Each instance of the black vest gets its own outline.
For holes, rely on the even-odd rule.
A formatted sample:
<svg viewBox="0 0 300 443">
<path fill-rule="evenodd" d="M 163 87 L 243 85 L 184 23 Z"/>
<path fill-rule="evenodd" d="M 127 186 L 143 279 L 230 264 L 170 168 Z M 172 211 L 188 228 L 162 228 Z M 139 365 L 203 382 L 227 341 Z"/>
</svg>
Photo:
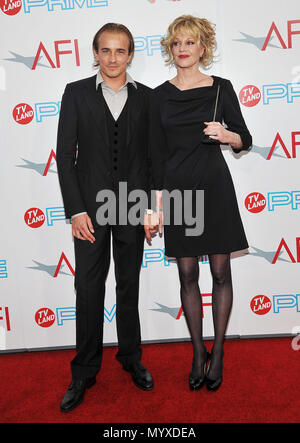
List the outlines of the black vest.
<svg viewBox="0 0 300 443">
<path fill-rule="evenodd" d="M 104 98 L 105 105 L 107 126 L 110 145 L 111 157 L 111 175 L 113 182 L 113 189 L 118 190 L 118 185 L 120 181 L 127 181 L 126 164 L 126 142 L 127 136 L 128 114 L 127 110 L 128 106 L 128 99 L 124 106 L 120 115 L 117 120 L 114 119 Z"/>
</svg>

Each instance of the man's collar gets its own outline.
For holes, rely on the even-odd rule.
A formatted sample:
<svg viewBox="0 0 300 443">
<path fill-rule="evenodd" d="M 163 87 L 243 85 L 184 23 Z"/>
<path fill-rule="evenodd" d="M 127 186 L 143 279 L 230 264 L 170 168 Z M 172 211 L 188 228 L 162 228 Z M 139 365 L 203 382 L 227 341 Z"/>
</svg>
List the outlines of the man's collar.
<svg viewBox="0 0 300 443">
<path fill-rule="evenodd" d="M 123 86 L 127 85 L 129 83 L 133 84 L 133 85 L 137 90 L 137 86 L 136 84 L 130 75 L 126 72 L 126 80 L 124 85 Z M 99 84 L 103 83 L 104 81 L 104 80 L 99 70 L 96 77 L 96 91 L 97 89 Z"/>
</svg>

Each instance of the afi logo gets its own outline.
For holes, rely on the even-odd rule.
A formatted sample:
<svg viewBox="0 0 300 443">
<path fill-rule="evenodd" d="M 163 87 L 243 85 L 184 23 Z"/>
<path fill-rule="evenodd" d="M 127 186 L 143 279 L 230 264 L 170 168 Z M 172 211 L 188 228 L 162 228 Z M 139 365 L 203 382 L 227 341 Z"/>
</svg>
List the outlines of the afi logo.
<svg viewBox="0 0 300 443">
<path fill-rule="evenodd" d="M 54 41 L 54 46 L 55 60 L 54 62 L 46 48 L 42 42 L 40 42 L 32 67 L 32 70 L 35 70 L 42 53 L 45 55 L 50 65 L 53 69 L 61 67 L 60 56 L 63 55 L 73 54 L 74 59 L 76 66 L 80 66 L 80 61 L 78 45 L 78 39 L 74 39 L 74 43 L 70 40 L 64 40 Z M 68 50 L 63 50 L 59 47 L 62 45 L 68 45 Z M 73 47 L 70 49 L 70 45 Z"/>
<path fill-rule="evenodd" d="M 296 251 L 295 258 L 293 255 L 284 238 L 282 238 L 276 252 L 272 262 L 272 264 L 275 264 L 279 256 L 282 249 L 285 249 L 292 263 L 300 263 L 300 237 L 297 237 L 296 240 Z"/>
<path fill-rule="evenodd" d="M 151 309 L 151 311 L 159 312 L 162 313 L 170 315 L 173 319 L 177 320 L 181 320 L 180 319 L 184 314 L 182 306 L 178 307 L 170 307 L 157 302 L 156 303 L 159 307 L 160 308 Z M 212 300 L 211 302 L 212 293 L 203 293 L 201 294 L 202 302 L 202 307 L 211 306 L 212 306 Z M 206 302 L 202 301 L 204 297 L 209 297 L 209 300 Z M 202 310 L 202 316 L 204 319 L 204 310 Z"/>
<path fill-rule="evenodd" d="M 10 319 L 9 315 L 9 311 L 8 307 L 0 307 L 0 323 L 4 322 L 5 327 L 7 331 L 11 331 Z"/>
<path fill-rule="evenodd" d="M 267 47 L 286 49 L 292 49 L 293 45 L 293 37 L 298 34 L 300 34 L 300 20 L 288 20 L 287 23 L 287 42 L 285 42 L 275 22 L 272 23 L 267 33 L 267 37 L 257 37 L 241 32 L 243 39 L 234 39 L 234 41 L 250 44 L 254 45 L 258 50 L 265 51 Z M 274 45 L 274 39 L 279 42 L 280 46 Z"/>
<path fill-rule="evenodd" d="M 75 274 L 74 270 L 64 252 L 62 252 L 60 257 L 58 263 L 57 262 L 53 264 L 47 264 L 33 260 L 35 264 L 35 266 L 28 267 L 28 269 L 34 269 L 32 270 L 42 271 L 46 273 L 52 278 L 55 278 L 59 275 L 57 274 L 69 276 L 74 276 Z M 64 264 L 66 264 L 69 269 L 70 273 L 64 271 Z"/>
<path fill-rule="evenodd" d="M 300 34 L 300 20 L 289 20 L 291 21 L 287 21 L 287 34 L 288 38 L 287 41 L 287 45 L 284 41 L 275 23 L 273 21 L 269 30 L 265 41 L 261 50 L 264 51 L 267 47 L 272 37 L 276 35 L 276 36 L 278 40 L 281 45 L 282 49 L 292 49 L 292 36 L 298 34 Z"/>
<path fill-rule="evenodd" d="M 38 163 L 27 160 L 23 158 L 22 159 L 24 163 L 23 165 L 16 165 L 17 167 L 26 169 L 30 169 L 35 171 L 40 175 L 44 177 L 48 175 L 48 173 L 56 173 L 56 171 L 52 169 L 51 170 L 52 165 L 52 161 L 56 161 L 56 155 L 53 149 L 52 149 L 48 158 L 46 162 L 40 163 Z"/>
<path fill-rule="evenodd" d="M 73 275 L 74 277 L 75 273 L 75 272 L 68 259 L 64 252 L 62 252 L 57 266 L 55 271 L 53 277 L 56 278 L 59 272 L 63 262 L 65 262 Z"/>
<path fill-rule="evenodd" d="M 300 131 L 295 131 L 291 133 L 291 143 L 292 147 L 291 154 L 289 151 L 283 139 L 279 133 L 277 133 L 273 142 L 271 148 L 267 157 L 267 160 L 270 160 L 274 152 L 274 151 L 278 144 L 280 145 L 284 152 L 286 157 L 287 158 L 291 159 L 292 158 L 296 158 L 296 149 L 299 144 L 300 146 L 300 141 L 298 137 L 300 136 Z"/>
<path fill-rule="evenodd" d="M 212 306 L 212 300 L 211 302 L 212 293 L 201 293 L 202 304 L 202 308 L 208 306 Z M 182 306 L 181 306 L 177 315 L 176 320 L 179 320 L 182 314 L 183 314 L 183 310 Z M 204 297 L 209 297 L 210 299 L 211 300 L 205 303 L 203 300 Z M 202 309 L 202 318 L 204 318 L 204 309 Z"/>
<path fill-rule="evenodd" d="M 50 168 L 52 159 L 54 159 L 56 162 L 56 155 L 54 151 L 52 150 L 54 149 L 52 149 L 49 156 L 48 160 L 43 173 L 43 176 L 47 176 L 49 169 Z"/>
</svg>

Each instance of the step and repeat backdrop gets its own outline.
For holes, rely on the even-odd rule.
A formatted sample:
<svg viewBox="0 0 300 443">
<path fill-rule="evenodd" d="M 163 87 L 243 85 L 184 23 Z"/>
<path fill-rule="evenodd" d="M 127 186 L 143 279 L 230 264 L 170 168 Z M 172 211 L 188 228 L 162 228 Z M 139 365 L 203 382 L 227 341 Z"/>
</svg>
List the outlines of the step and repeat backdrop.
<svg viewBox="0 0 300 443">
<path fill-rule="evenodd" d="M 242 111 L 253 138 L 253 147 L 249 152 L 236 155 L 226 146 L 221 147 L 234 181 L 241 214 L 250 246 L 248 250 L 232 254 L 234 302 L 227 335 L 236 337 L 293 334 L 300 330 L 300 178 L 300 124 L 299 120 L 300 88 L 300 9 L 298 0 L 290 0 L 284 4 L 279 0 L 251 1 L 229 0 L 92 0 L 0 0 L 1 47 L 0 52 L 1 160 L 0 277 L 0 347 L 4 351 L 75 346 L 75 330 L 74 251 L 70 220 L 66 220 L 58 181 L 56 162 L 56 136 L 62 94 L 67 83 L 93 75 L 92 40 L 98 29 L 107 22 L 118 22 L 126 24 L 134 35 L 136 48 L 134 59 L 129 71 L 133 78 L 151 87 L 155 87 L 174 76 L 175 70 L 165 66 L 160 47 L 160 40 L 172 20 L 183 13 L 207 18 L 216 24 L 218 46 L 215 63 L 207 73 L 230 79 L 239 98 Z M 143 342 L 189 339 L 189 335 L 180 301 L 178 272 L 175 260 L 165 256 L 163 238 L 154 239 L 151 247 L 145 242 L 140 284 L 140 311 Z M 203 310 L 204 334 L 207 339 L 213 337 L 212 306 L 212 283 L 207 256 L 199 258 Z M 104 322 L 105 344 L 116 344 L 114 267 L 112 261 L 108 278 L 104 318 L 99 314 L 99 321 Z"/>
</svg>

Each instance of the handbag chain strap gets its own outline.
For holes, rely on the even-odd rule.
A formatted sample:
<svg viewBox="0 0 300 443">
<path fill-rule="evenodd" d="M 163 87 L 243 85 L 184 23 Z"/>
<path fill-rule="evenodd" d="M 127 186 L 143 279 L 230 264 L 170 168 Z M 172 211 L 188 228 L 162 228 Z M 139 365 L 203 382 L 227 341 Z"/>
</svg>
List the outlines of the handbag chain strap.
<svg viewBox="0 0 300 443">
<path fill-rule="evenodd" d="M 219 96 L 220 86 L 220 84 L 218 84 L 217 94 L 215 106 L 214 112 L 213 121 L 215 121 L 217 108 Z"/>
</svg>

